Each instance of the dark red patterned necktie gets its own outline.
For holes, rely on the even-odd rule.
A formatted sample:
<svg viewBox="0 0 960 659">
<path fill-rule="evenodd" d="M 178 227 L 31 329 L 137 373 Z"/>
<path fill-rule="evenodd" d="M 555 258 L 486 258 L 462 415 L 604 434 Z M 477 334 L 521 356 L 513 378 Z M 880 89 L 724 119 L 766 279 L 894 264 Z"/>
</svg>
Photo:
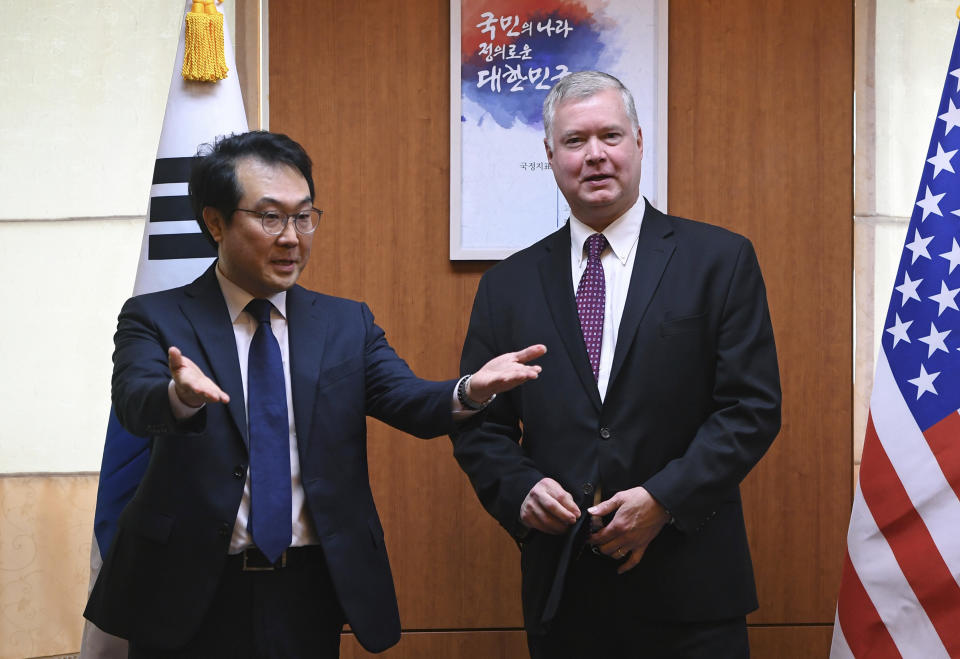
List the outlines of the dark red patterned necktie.
<svg viewBox="0 0 960 659">
<path fill-rule="evenodd" d="M 609 244 L 603 234 L 595 233 L 587 238 L 588 261 L 578 286 L 576 296 L 577 309 L 588 356 L 595 380 L 598 379 L 603 330 L 605 299 L 605 278 L 600 258 L 603 251 Z"/>
</svg>

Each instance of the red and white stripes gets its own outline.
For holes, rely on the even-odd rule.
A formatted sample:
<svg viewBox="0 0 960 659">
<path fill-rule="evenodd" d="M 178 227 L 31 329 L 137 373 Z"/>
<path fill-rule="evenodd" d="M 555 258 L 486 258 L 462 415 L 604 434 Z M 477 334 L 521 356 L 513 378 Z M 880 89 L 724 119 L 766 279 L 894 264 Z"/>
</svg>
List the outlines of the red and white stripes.
<svg viewBox="0 0 960 659">
<path fill-rule="evenodd" d="M 896 383 L 883 350 L 878 359 L 858 486 L 855 494 L 847 540 L 847 551 L 839 597 L 831 658 L 898 657 L 932 659 L 939 657 L 960 657 L 960 502 L 957 492 L 960 485 L 960 414 L 954 412 L 924 433 L 919 429 Z"/>
</svg>

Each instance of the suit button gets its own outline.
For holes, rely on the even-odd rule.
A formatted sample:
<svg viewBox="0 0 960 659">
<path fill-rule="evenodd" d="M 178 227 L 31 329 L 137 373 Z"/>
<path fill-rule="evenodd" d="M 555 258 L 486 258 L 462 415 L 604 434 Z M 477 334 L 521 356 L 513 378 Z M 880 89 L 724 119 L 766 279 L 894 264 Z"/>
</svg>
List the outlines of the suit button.
<svg viewBox="0 0 960 659">
<path fill-rule="evenodd" d="M 600 435 L 601 439 L 606 440 L 610 439 L 611 435 L 610 430 L 606 427 L 602 427 L 600 430 Z"/>
<path fill-rule="evenodd" d="M 233 472 L 233 476 L 237 479 L 242 479 L 245 474 L 245 464 L 240 464 L 235 467 Z"/>
<path fill-rule="evenodd" d="M 219 532 L 220 537 L 230 537 L 232 528 L 230 524 L 225 522 L 220 525 Z"/>
<path fill-rule="evenodd" d="M 582 485 L 582 491 L 585 495 L 589 495 L 593 493 L 594 489 L 594 484 L 587 482 Z"/>
</svg>

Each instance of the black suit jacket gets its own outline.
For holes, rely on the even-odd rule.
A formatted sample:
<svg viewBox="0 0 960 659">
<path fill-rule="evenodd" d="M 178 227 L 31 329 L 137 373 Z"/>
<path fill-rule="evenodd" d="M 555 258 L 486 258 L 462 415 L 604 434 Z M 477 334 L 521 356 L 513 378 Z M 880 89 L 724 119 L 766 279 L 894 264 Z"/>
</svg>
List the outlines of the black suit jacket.
<svg viewBox="0 0 960 659">
<path fill-rule="evenodd" d="M 177 647 L 194 635 L 213 597 L 224 564 L 244 484 L 243 474 L 249 461 L 245 404 L 234 334 L 226 305 L 212 267 L 189 286 L 128 299 L 119 317 L 114 356 L 113 403 L 119 420 L 132 434 L 152 438 L 150 465 L 133 499 L 125 509 L 84 615 L 108 633 L 157 647 Z M 321 295 L 295 285 L 286 296 L 292 395 L 303 485 L 309 511 L 319 537 L 336 591 L 351 628 L 365 647 L 376 652 L 396 643 L 401 634 L 397 606 L 382 530 L 368 480 L 365 416 L 370 415 L 420 437 L 443 435 L 452 427 L 451 400 L 454 382 L 427 382 L 416 377 L 390 347 L 365 304 Z M 185 424 L 172 417 L 167 390 L 170 375 L 165 351 L 175 344 L 231 396 L 229 405 L 209 405 Z"/>
<path fill-rule="evenodd" d="M 733 617 L 756 609 L 757 603 L 738 485 L 775 438 L 780 422 L 780 387 L 773 335 L 759 266 L 749 240 L 723 229 L 662 214 L 647 204 L 605 400 L 601 402 L 579 326 L 572 281 L 569 225 L 487 271 L 479 284 L 461 362 L 462 372 L 471 372 L 495 354 L 536 343 L 548 345 L 540 378 L 497 398 L 486 412 L 454 432 L 454 452 L 487 510 L 520 542 L 526 628 L 535 632 L 551 617 L 567 565 L 586 537 L 586 513 L 566 535 L 528 534 L 518 519 L 523 498 L 542 477 L 551 476 L 573 494 L 583 511 L 592 504 L 594 490 L 599 484 L 606 499 L 619 491 L 643 485 L 674 516 L 675 523 L 662 529 L 637 567 L 622 576 L 637 595 L 624 603 L 646 619 L 698 620 Z"/>
</svg>

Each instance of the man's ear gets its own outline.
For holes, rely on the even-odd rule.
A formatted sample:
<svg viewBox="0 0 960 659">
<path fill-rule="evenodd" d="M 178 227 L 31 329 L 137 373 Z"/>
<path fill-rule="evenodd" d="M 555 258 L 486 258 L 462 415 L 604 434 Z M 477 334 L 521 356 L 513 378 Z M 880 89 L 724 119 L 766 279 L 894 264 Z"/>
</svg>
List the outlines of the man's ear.
<svg viewBox="0 0 960 659">
<path fill-rule="evenodd" d="M 552 164 L 553 157 L 553 153 L 549 142 L 547 138 L 544 138 L 544 141 L 543 141 L 547 158 Z"/>
<path fill-rule="evenodd" d="M 203 208 L 202 215 L 204 223 L 213 238 L 217 243 L 221 242 L 225 225 L 225 221 L 219 210 L 211 206 L 207 206 Z"/>
</svg>

